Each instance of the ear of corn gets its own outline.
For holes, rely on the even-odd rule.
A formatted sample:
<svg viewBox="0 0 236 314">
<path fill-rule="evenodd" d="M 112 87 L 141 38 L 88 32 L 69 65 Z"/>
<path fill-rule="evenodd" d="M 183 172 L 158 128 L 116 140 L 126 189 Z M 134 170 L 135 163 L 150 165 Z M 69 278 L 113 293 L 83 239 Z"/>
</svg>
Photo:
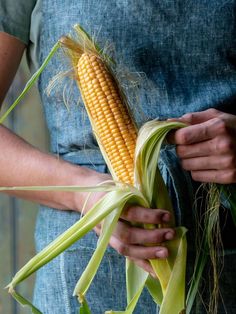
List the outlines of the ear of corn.
<svg viewBox="0 0 236 314">
<path fill-rule="evenodd" d="M 77 43 L 68 37 L 63 37 L 61 41 L 64 47 L 66 47 L 76 74 L 76 79 L 95 135 L 100 147 L 105 160 L 114 179 L 132 185 L 134 184 L 134 155 L 137 137 L 137 128 L 131 116 L 125 95 L 122 92 L 117 81 L 113 75 L 108 63 L 104 56 L 99 52 L 97 46 L 93 43 L 85 32 L 79 26 L 75 26 L 79 39 Z"/>
<path fill-rule="evenodd" d="M 134 184 L 134 154 L 137 137 L 137 130 L 129 113 L 128 108 L 121 96 L 118 86 L 102 60 L 96 54 L 83 53 L 77 64 L 78 82 L 90 120 L 91 120 L 94 132 L 100 144 L 103 148 L 103 153 L 107 154 L 105 157 L 114 178 L 125 183 Z"/>
<path fill-rule="evenodd" d="M 73 49 L 72 63 L 77 74 L 76 78 L 95 134 L 102 152 L 112 174 L 114 179 L 139 187 L 148 199 L 149 207 L 164 208 L 172 212 L 172 206 L 164 183 L 157 167 L 157 162 L 161 145 L 164 138 L 173 125 L 165 129 L 164 133 L 160 133 L 159 138 L 155 137 L 157 132 L 151 123 L 147 125 L 145 136 L 140 136 L 147 142 L 149 142 L 149 147 L 145 146 L 146 149 L 145 156 L 150 156 L 146 163 L 145 167 L 139 167 L 138 165 L 143 164 L 140 152 L 137 148 L 136 162 L 134 163 L 134 154 L 137 138 L 137 131 L 128 108 L 125 96 L 121 94 L 120 89 L 101 51 L 98 52 L 97 48 L 87 34 L 85 38 L 84 31 L 79 27 L 77 27 L 77 35 L 87 42 L 82 45 L 78 42 L 78 48 L 76 48 L 76 43 L 72 40 L 68 38 L 63 38 L 63 43 L 69 50 Z M 172 270 L 174 263 L 171 264 L 171 259 L 157 260 L 150 261 L 155 272 L 160 281 L 162 289 L 163 300 L 166 300 L 165 296 L 170 297 L 168 286 L 172 274 Z M 127 271 L 128 305 L 126 312 L 132 313 L 134 304 L 133 300 L 140 294 L 148 276 L 141 275 L 142 271 L 139 270 L 140 278 L 139 282 L 134 282 L 134 276 L 129 276 L 129 274 L 136 271 L 136 266 L 131 262 L 127 262 L 127 266 L 131 271 Z M 185 308 L 184 288 L 183 290 L 180 304 L 180 308 L 175 308 L 177 313 Z M 178 255 L 177 250 L 173 251 L 172 259 L 175 260 Z M 135 173 L 136 177 L 134 181 L 134 164 L 138 164 Z M 156 226 L 146 225 L 145 228 L 153 228 Z M 140 149 L 144 144 L 141 139 L 142 146 L 137 145 Z M 150 143 L 154 137 L 153 146 Z M 184 237 L 184 231 L 179 238 Z M 164 306 L 163 313 L 167 313 Z M 183 253 L 183 262 L 186 259 Z M 148 186 L 143 183 L 148 182 Z M 151 132 L 147 133 L 148 128 Z M 171 225 L 174 226 L 174 220 Z M 76 50 L 78 52 L 75 57 Z"/>
</svg>

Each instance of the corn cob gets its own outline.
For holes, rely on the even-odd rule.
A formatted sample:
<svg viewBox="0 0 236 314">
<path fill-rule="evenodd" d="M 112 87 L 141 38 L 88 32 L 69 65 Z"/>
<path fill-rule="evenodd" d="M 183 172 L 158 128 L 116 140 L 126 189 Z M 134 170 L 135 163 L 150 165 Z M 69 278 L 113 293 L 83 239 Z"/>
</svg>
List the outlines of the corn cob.
<svg viewBox="0 0 236 314">
<path fill-rule="evenodd" d="M 89 53 L 83 53 L 80 58 L 77 66 L 78 82 L 84 101 L 87 110 L 97 138 L 102 146 L 114 172 L 118 180 L 133 185 L 134 181 L 134 154 L 137 136 L 137 130 L 132 120 L 127 107 L 123 100 L 117 84 L 112 75 L 100 57 L 95 54 Z"/>
<path fill-rule="evenodd" d="M 80 26 L 75 26 L 78 37 L 78 42 L 68 37 L 62 37 L 60 41 L 66 49 L 75 71 L 76 75 L 76 79 L 95 135 L 105 160 L 114 179 L 132 185 L 134 184 L 134 155 L 138 131 L 131 116 L 125 95 L 121 91 L 118 84 L 113 75 L 106 58 L 99 48 L 91 39 Z"/>
</svg>

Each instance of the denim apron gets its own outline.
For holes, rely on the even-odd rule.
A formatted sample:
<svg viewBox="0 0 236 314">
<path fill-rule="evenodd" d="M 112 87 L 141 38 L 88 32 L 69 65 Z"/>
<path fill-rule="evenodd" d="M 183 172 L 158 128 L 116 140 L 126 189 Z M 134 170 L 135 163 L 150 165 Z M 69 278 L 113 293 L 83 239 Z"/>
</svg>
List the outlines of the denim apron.
<svg viewBox="0 0 236 314">
<path fill-rule="evenodd" d="M 102 48 L 108 42 L 115 46 L 115 58 L 120 65 L 131 72 L 142 73 L 144 77 L 140 84 L 138 100 L 142 113 L 132 108 L 133 114 L 138 125 L 142 125 L 145 121 L 155 118 L 163 119 L 180 116 L 187 112 L 199 111 L 212 107 L 236 114 L 235 102 L 236 88 L 236 47 L 235 20 L 236 6 L 235 1 L 209 0 L 140 0 L 136 1 L 122 0 L 42 0 L 42 25 L 40 31 L 40 44 L 39 48 L 40 64 L 44 60 L 51 48 L 62 35 L 70 32 L 74 24 L 79 23 L 90 33 L 95 35 Z M 49 97 L 45 90 L 51 78 L 60 71 L 68 71 L 68 64 L 59 56 L 51 61 L 39 80 L 39 87 L 51 140 L 51 152 L 56 155 L 72 163 L 92 168 L 101 172 L 106 172 L 107 168 L 100 153 L 86 114 L 80 99 L 76 84 L 70 85 L 70 79 L 63 81 L 68 86 L 69 110 L 65 107 L 62 90 L 54 88 Z M 73 289 L 96 247 L 97 236 L 91 232 L 50 263 L 38 271 L 34 295 L 35 303 L 44 314 L 72 314 L 77 313 L 78 306 L 76 298 L 72 297 Z M 124 258 L 116 253 L 112 248 L 108 248 L 96 277 L 87 294 L 88 300 L 94 314 L 100 314 L 109 309 L 121 310 L 125 309 L 125 293 Z M 191 241 L 194 237 L 193 205 L 195 185 L 187 172 L 183 171 L 177 158 L 173 147 L 167 147 L 161 151 L 160 168 L 173 199 L 177 223 L 185 225 L 189 230 L 189 264 L 192 263 L 194 249 Z M 79 213 L 57 210 L 41 206 L 37 221 L 35 238 L 37 251 L 41 250 L 50 242 L 79 219 Z M 236 269 L 236 255 L 234 249 L 226 251 L 225 268 L 223 273 L 221 290 L 228 313 L 236 313 L 235 289 Z M 136 314 L 155 313 L 157 308 L 146 290 L 142 296 L 135 312 Z M 206 313 L 198 301 L 192 313 Z M 222 307 L 219 313 L 225 313 Z"/>
</svg>

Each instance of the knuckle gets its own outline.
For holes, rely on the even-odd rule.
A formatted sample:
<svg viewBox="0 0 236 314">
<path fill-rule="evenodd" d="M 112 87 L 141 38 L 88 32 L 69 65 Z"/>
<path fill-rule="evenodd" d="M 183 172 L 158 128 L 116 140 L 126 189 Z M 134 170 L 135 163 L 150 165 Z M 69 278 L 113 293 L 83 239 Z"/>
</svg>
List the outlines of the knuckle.
<svg viewBox="0 0 236 314">
<path fill-rule="evenodd" d="M 225 163 L 225 167 L 230 168 L 234 168 L 236 163 L 235 156 L 233 155 L 231 155 L 227 157 Z"/>
<path fill-rule="evenodd" d="M 132 241 L 132 234 L 129 229 L 130 229 L 128 226 L 127 228 L 124 228 L 124 229 L 119 235 L 120 242 L 121 241 L 125 244 L 131 243 L 129 242 Z"/>
<path fill-rule="evenodd" d="M 217 117 L 213 119 L 212 123 L 216 126 L 218 133 L 219 134 L 223 134 L 227 133 L 228 129 L 226 121 L 224 120 L 220 117 Z"/>
<path fill-rule="evenodd" d="M 184 118 L 184 119 L 192 121 L 193 117 L 194 117 L 194 113 L 187 113 L 183 115 L 182 118 Z"/>
<path fill-rule="evenodd" d="M 178 134 L 179 142 L 182 144 L 187 144 L 189 140 L 189 135 L 185 128 L 181 129 L 180 129 Z"/>
<path fill-rule="evenodd" d="M 209 149 L 209 152 L 213 154 L 214 154 L 218 153 L 220 148 L 219 145 L 221 144 L 219 144 L 220 142 L 218 138 L 215 138 L 209 141 L 209 147 L 208 145 Z"/>
<path fill-rule="evenodd" d="M 222 139 L 222 150 L 225 152 L 233 152 L 234 150 L 234 144 L 232 140 L 232 139 L 227 137 L 227 139 L 226 137 L 223 141 Z"/>
<path fill-rule="evenodd" d="M 130 219 L 131 221 L 133 217 L 132 212 L 133 212 L 131 207 L 127 207 L 129 208 L 125 208 L 123 211 L 122 216 L 126 218 L 126 219 L 130 221 Z"/>
<path fill-rule="evenodd" d="M 141 207 L 135 206 L 131 206 L 129 207 L 128 207 L 123 211 L 122 216 L 125 217 L 126 220 L 131 221 L 139 221 L 140 219 L 140 212 L 143 212 Z"/>
<path fill-rule="evenodd" d="M 156 237 L 153 237 L 153 243 L 161 243 L 165 241 L 164 236 L 163 234 L 156 234 Z"/>
<path fill-rule="evenodd" d="M 211 115 L 215 116 L 220 114 L 220 110 L 219 112 L 218 110 L 214 108 L 210 108 L 210 109 L 205 110 Z"/>
<path fill-rule="evenodd" d="M 146 216 L 147 220 L 145 221 L 149 221 L 153 224 L 157 224 L 161 222 L 162 218 L 162 215 L 166 212 L 161 211 L 163 210 L 157 209 L 153 209 L 148 213 L 146 213 Z"/>
<path fill-rule="evenodd" d="M 182 146 L 184 145 L 177 145 L 176 150 L 176 152 L 179 157 L 183 157 L 185 154 L 185 147 Z"/>
<path fill-rule="evenodd" d="M 161 218 L 163 213 L 160 211 L 158 210 L 154 212 L 153 215 L 153 221 L 156 223 L 160 223 L 161 222 Z"/>
<path fill-rule="evenodd" d="M 154 220 L 151 218 L 155 217 L 150 213 L 146 211 L 142 213 L 142 222 L 147 222 L 145 223 L 149 222 Z"/>
</svg>

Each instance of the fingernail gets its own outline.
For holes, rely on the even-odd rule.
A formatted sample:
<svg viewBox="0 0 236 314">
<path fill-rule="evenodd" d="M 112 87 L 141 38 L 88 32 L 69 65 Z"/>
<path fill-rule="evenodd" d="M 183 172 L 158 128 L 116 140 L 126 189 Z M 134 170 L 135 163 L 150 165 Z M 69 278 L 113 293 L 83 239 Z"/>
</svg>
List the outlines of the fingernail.
<svg viewBox="0 0 236 314">
<path fill-rule="evenodd" d="M 169 222 L 170 220 L 170 214 L 169 213 L 165 213 L 164 215 L 163 213 L 162 220 L 164 222 Z"/>
<path fill-rule="evenodd" d="M 166 240 L 172 240 L 174 237 L 174 233 L 170 231 L 168 231 L 168 232 L 164 234 L 165 241 Z"/>
<path fill-rule="evenodd" d="M 179 118 L 168 118 L 167 121 L 174 121 L 179 120 Z"/>
<path fill-rule="evenodd" d="M 156 279 L 157 277 L 155 273 L 154 272 L 150 272 L 150 275 L 154 278 Z"/>
<path fill-rule="evenodd" d="M 166 258 L 167 257 L 167 253 L 166 250 L 162 249 L 161 249 L 157 251 L 156 252 L 156 257 L 161 258 Z"/>
</svg>

